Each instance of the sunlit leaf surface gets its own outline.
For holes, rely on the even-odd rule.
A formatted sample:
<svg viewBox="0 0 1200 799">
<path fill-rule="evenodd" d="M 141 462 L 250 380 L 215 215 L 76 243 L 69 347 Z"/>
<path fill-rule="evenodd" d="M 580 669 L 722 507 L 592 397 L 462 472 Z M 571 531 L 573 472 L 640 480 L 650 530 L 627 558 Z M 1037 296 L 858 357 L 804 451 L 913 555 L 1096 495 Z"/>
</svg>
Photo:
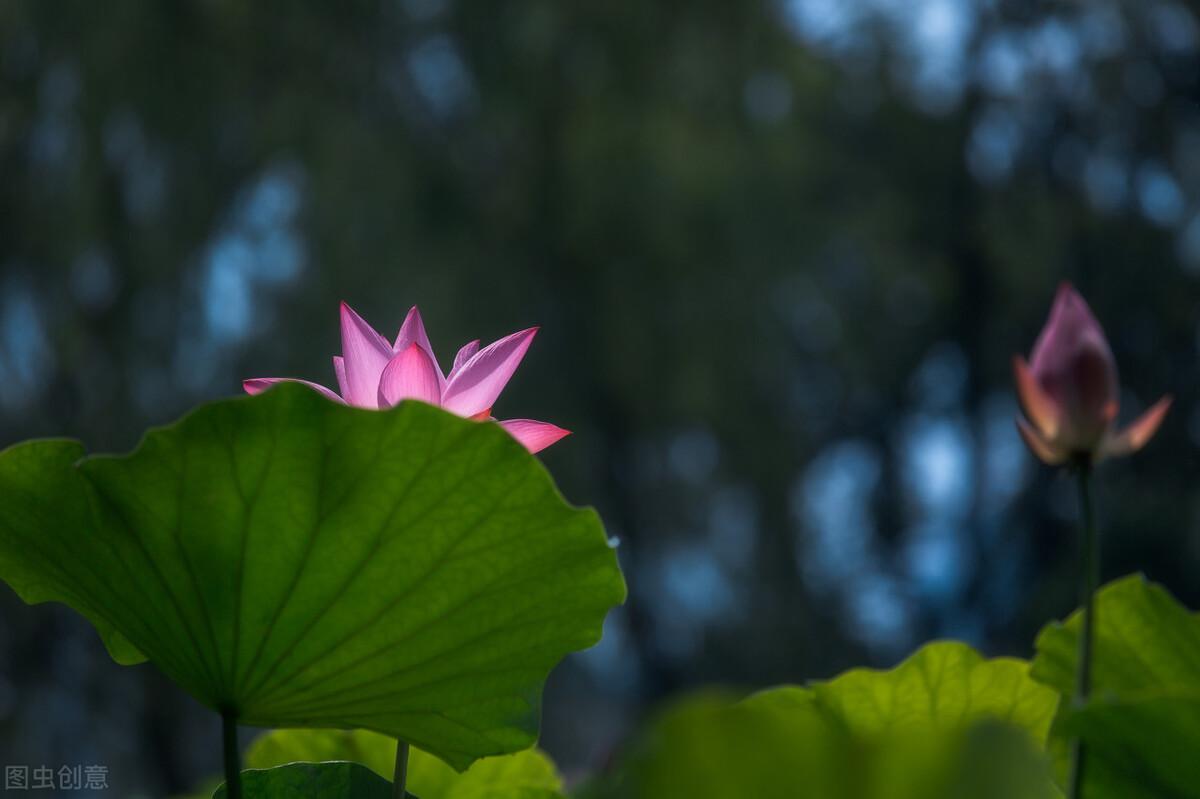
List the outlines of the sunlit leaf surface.
<svg viewBox="0 0 1200 799">
<path fill-rule="evenodd" d="M 1072 710 L 1066 701 L 1055 729 L 1061 739 L 1080 736 L 1087 744 L 1085 793 L 1089 798 L 1196 797 L 1200 787 L 1200 668 L 1200 620 L 1161 587 L 1136 574 L 1108 584 L 1097 594 L 1092 700 L 1086 708 Z M 1068 697 L 1073 693 L 1076 656 L 1081 617 L 1077 611 L 1064 623 L 1049 624 L 1038 637 L 1033 675 Z"/>
<path fill-rule="evenodd" d="M 976 721 L 1000 720 L 1025 730 L 1038 742 L 1044 741 L 1057 708 L 1058 694 L 1029 678 L 1029 663 L 1011 658 L 986 659 L 966 644 L 948 641 L 929 644 L 890 671 L 854 669 L 830 681 L 812 686 L 819 702 L 853 732 L 864 736 L 886 733 L 915 734 L 927 731 L 960 728 Z"/>
<path fill-rule="evenodd" d="M 479 757 L 524 749 L 535 742 L 544 677 L 563 656 L 598 641 L 605 612 L 624 598 L 624 583 L 596 513 L 567 506 L 541 464 L 498 426 L 468 421 L 413 401 L 383 413 L 333 404 L 303 387 L 287 385 L 257 396 L 206 405 L 173 426 L 152 431 L 131 455 L 86 457 L 74 441 L 33 441 L 0 453 L 0 574 L 27 602 L 62 600 L 94 620 L 117 659 L 130 663 L 139 651 L 205 704 L 255 726 L 369 728 L 402 738 L 462 769 Z"/>
<path fill-rule="evenodd" d="M 417 749 L 411 749 L 407 782 L 408 789 L 425 799 L 556 799 L 562 796 L 562 782 L 552 762 L 540 751 L 532 749 L 509 755 L 485 758 L 477 761 L 463 773 L 457 773 L 439 760 Z M 360 762 L 387 779 L 393 775 L 396 740 L 369 731 L 315 730 L 277 730 L 263 735 L 252 744 L 246 755 L 246 765 L 255 768 L 266 768 L 291 762 L 341 760 Z"/>
<path fill-rule="evenodd" d="M 1059 796 L 1038 745 L 1045 737 L 1059 699 L 1055 692 L 1030 680 L 1026 663 L 1009 659 L 986 660 L 965 645 L 947 642 L 928 645 L 891 671 L 856 670 L 806 688 L 788 686 L 761 692 L 737 703 L 711 696 L 698 698 L 671 709 L 654 722 L 612 777 L 592 785 L 585 797 L 649 799 L 714 799 L 731 796 L 752 796 L 767 799 L 808 796 L 836 799 L 1036 799 Z"/>
</svg>

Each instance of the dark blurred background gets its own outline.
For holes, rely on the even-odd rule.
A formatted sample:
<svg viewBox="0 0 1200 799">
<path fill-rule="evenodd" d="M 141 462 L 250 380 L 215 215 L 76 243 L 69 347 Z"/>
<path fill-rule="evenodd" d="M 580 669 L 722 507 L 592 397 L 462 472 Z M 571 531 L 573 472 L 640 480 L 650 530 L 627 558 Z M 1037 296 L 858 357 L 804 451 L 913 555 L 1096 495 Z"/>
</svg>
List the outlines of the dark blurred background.
<svg viewBox="0 0 1200 799">
<path fill-rule="evenodd" d="M 702 682 L 749 687 L 824 677 L 856 664 L 890 665 L 927 638 L 958 636 L 993 654 L 1029 655 L 1038 628 L 1075 605 L 1073 485 L 1030 459 L 1014 432 L 1009 357 L 1030 349 L 1060 279 L 1075 281 L 1106 326 L 1121 366 L 1126 419 L 1169 390 L 1179 401 L 1147 452 L 1105 466 L 1099 479 L 1106 579 L 1141 568 L 1195 606 L 1200 600 L 1200 504 L 1192 490 L 1200 428 L 1196 357 L 1200 328 L 1200 4 L 1161 0 L 1046 2 L 994 0 L 616 0 L 272 2 L 10 2 L 0 3 L 0 444 L 42 435 L 77 435 L 95 450 L 130 449 L 146 426 L 168 422 L 198 402 L 238 393 L 241 377 L 285 374 L 333 383 L 329 357 L 338 351 L 337 301 L 345 299 L 390 337 L 412 303 L 419 303 L 444 366 L 461 343 L 541 323 L 543 330 L 496 412 L 552 420 L 576 432 L 543 457 L 572 501 L 597 505 L 619 545 L 631 599 L 610 617 L 604 643 L 562 665 L 549 684 L 542 742 L 569 774 L 600 766 L 648 707 Z M 218 769 L 217 721 L 148 667 L 116 667 L 85 622 L 59 606 L 25 607 L 5 588 L 0 599 L 0 759 L 10 764 L 106 763 L 118 794 L 164 796 Z"/>
</svg>

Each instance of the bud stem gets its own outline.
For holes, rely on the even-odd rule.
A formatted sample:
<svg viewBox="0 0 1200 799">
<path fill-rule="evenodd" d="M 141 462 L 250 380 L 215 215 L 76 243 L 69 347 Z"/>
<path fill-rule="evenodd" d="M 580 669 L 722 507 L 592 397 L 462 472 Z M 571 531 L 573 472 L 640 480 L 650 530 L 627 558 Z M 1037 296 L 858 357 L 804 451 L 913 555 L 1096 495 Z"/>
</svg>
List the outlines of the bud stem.
<svg viewBox="0 0 1200 799">
<path fill-rule="evenodd" d="M 1082 629 L 1080 633 L 1073 704 L 1077 709 L 1086 703 L 1091 690 L 1091 662 L 1093 657 L 1095 616 L 1094 597 L 1099 582 L 1099 549 L 1090 488 L 1090 464 L 1084 463 L 1078 469 L 1077 478 L 1081 517 L 1082 535 L 1081 563 L 1082 573 Z M 1082 741 L 1076 738 L 1071 741 L 1068 799 L 1082 799 L 1085 765 L 1085 747 Z"/>
<path fill-rule="evenodd" d="M 406 799 L 407 795 L 406 784 L 410 746 L 407 742 L 397 740 L 393 785 L 393 799 Z"/>
</svg>

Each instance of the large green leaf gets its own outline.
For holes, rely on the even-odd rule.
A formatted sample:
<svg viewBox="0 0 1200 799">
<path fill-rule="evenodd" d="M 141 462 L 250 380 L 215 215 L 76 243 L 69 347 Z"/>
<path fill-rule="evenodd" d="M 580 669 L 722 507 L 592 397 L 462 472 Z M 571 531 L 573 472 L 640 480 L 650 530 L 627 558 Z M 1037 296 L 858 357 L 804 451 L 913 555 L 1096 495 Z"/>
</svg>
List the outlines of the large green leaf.
<svg viewBox="0 0 1200 799">
<path fill-rule="evenodd" d="M 1200 618 L 1179 603 L 1160 585 L 1150 582 L 1142 575 L 1130 575 L 1106 585 L 1097 593 L 1092 672 L 1093 694 L 1099 697 L 1107 695 L 1123 696 L 1132 693 L 1176 687 L 1200 688 Z M 1032 676 L 1068 697 L 1073 694 L 1079 631 L 1083 618 L 1077 610 L 1064 622 L 1054 622 L 1046 626 L 1038 636 Z"/>
<path fill-rule="evenodd" d="M 1196 799 L 1200 794 L 1200 693 L 1195 688 L 1127 699 L 1099 699 L 1080 710 L 1066 710 L 1056 730 L 1064 736 L 1080 736 L 1087 743 L 1085 790 L 1090 799 Z"/>
<path fill-rule="evenodd" d="M 1085 790 L 1090 798 L 1193 797 L 1200 795 L 1200 761 L 1194 756 L 1200 749 L 1200 618 L 1178 603 L 1166 590 L 1137 574 L 1108 584 L 1097 593 L 1091 701 L 1084 709 L 1064 706 L 1054 731 L 1062 739 L 1079 736 L 1087 745 Z M 1077 611 L 1064 623 L 1049 624 L 1038 637 L 1033 676 L 1058 690 L 1065 697 L 1072 696 L 1081 614 Z"/>
<path fill-rule="evenodd" d="M 248 799 L 392 799 L 392 783 L 359 764 L 346 762 L 294 763 L 272 769 L 243 771 L 241 775 L 243 794 Z M 213 799 L 225 799 L 228 793 L 223 783 L 213 794 Z M 418 799 L 412 794 L 406 792 L 408 799 Z"/>
<path fill-rule="evenodd" d="M 108 583 L 117 575 L 104 572 L 102 567 L 75 550 L 69 541 L 60 546 L 45 540 L 42 531 L 61 530 L 83 542 L 91 535 L 93 524 L 82 477 L 73 465 L 85 454 L 81 445 L 73 441 L 36 440 L 15 446 L 0 453 L 0 490 L 4 499 L 0 512 L 0 575 L 27 604 L 61 600 L 88 618 L 98 631 L 114 660 L 127 666 L 145 661 L 145 657 L 104 618 L 108 605 L 120 601 Z"/>
<path fill-rule="evenodd" d="M 1030 679 L 1028 662 L 1009 658 L 987 659 L 962 642 L 944 641 L 928 644 L 891 670 L 855 669 L 811 687 L 814 704 L 841 729 L 847 730 L 856 760 L 841 786 L 845 796 L 925 798 L 970 796 L 1021 799 L 1056 796 L 1047 760 L 1039 754 L 1058 706 L 1058 694 Z"/>
<path fill-rule="evenodd" d="M 692 700 L 663 714 L 632 749 L 614 778 L 591 787 L 591 796 L 638 799 L 723 799 L 734 795 L 768 799 L 811 796 L 826 799 L 1030 799 L 1057 796 L 1044 755 L 1039 751 L 1059 700 L 1055 692 L 1030 680 L 1026 663 L 1009 659 L 986 660 L 965 645 L 944 641 L 927 646 L 891 671 L 856 670 L 806 688 L 787 686 L 758 693 L 737 704 L 710 696 Z"/>
<path fill-rule="evenodd" d="M 821 706 L 857 735 L 875 735 L 887 733 L 918 734 L 926 731 L 959 729 L 978 721 L 991 719 L 1005 722 L 1025 730 L 1038 744 L 1045 740 L 1058 704 L 1058 694 L 1031 679 L 1027 662 L 1010 658 L 986 659 L 966 644 L 946 640 L 927 645 L 890 671 L 855 669 L 824 683 L 816 683 L 812 688 Z"/>
<path fill-rule="evenodd" d="M 174 426 L 150 432 L 132 455 L 83 457 L 78 443 L 34 441 L 0 452 L 0 576 L 28 601 L 62 600 L 96 622 L 114 654 L 127 662 L 136 648 L 201 701 L 246 723 L 265 726 L 369 728 L 404 739 L 462 769 L 479 757 L 524 749 L 536 740 L 542 687 L 548 672 L 565 654 L 597 642 L 606 611 L 624 598 L 624 583 L 596 513 L 567 506 L 540 463 L 495 424 L 470 422 L 414 401 L 382 413 L 341 406 L 299 386 L 283 385 L 260 396 L 222 401 L 202 407 Z"/>
<path fill-rule="evenodd" d="M 532 749 L 513 754 L 486 758 L 477 761 L 463 773 L 457 773 L 439 760 L 417 749 L 410 750 L 407 786 L 424 799 L 556 799 L 562 796 L 562 782 L 552 762 L 540 751 Z M 276 730 L 259 737 L 247 752 L 245 760 L 248 767 L 264 768 L 300 761 L 346 760 L 362 763 L 385 778 L 390 778 L 394 768 L 395 739 L 365 730 Z"/>
</svg>

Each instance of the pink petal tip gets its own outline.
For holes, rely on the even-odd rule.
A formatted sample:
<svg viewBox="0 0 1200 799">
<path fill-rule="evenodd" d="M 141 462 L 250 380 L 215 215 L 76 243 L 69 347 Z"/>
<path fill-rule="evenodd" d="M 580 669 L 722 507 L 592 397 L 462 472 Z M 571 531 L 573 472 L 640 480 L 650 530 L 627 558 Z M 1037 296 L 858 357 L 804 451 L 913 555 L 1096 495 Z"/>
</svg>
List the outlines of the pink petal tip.
<svg viewBox="0 0 1200 799">
<path fill-rule="evenodd" d="M 447 383 L 442 399 L 443 406 L 448 410 L 462 416 L 472 416 L 492 406 L 524 357 L 538 329 L 533 327 L 507 336 L 478 351 L 456 371 Z"/>
<path fill-rule="evenodd" d="M 565 437 L 572 432 L 549 423 L 523 419 L 501 421 L 499 424 L 532 453 L 536 453 L 550 446 Z"/>
</svg>

